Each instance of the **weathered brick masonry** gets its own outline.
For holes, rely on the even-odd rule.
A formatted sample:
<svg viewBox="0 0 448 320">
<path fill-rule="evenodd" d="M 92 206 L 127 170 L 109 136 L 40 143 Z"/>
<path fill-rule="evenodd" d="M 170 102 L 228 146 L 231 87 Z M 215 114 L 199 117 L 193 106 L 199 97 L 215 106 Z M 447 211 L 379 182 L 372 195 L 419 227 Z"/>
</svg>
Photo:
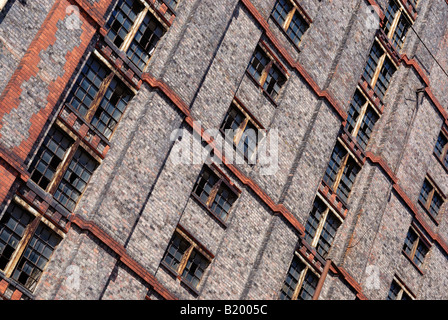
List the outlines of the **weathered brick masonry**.
<svg viewBox="0 0 448 320">
<path fill-rule="evenodd" d="M 447 167 L 434 150 L 443 126 L 448 126 L 447 97 L 448 2 L 442 0 L 344 1 L 288 0 L 177 0 L 37 0 L 32 3 L 10 0 L 0 14 L 0 174 L 0 264 L 0 296 L 9 299 L 276 299 L 285 296 L 286 278 L 293 298 L 336 299 L 381 299 L 408 296 L 418 299 L 446 299 L 448 280 L 444 271 L 448 263 L 447 227 L 445 196 L 448 192 Z M 277 132 L 279 137 L 278 170 L 273 174 L 263 175 L 263 164 L 233 163 L 220 146 L 233 146 L 206 130 L 220 128 L 233 104 L 239 104 L 251 121 L 267 130 L 267 139 Z M 198 137 L 202 138 L 201 152 L 208 152 L 213 163 L 209 168 L 236 197 L 224 219 L 196 194 L 204 163 L 177 164 L 179 146 Z M 342 146 L 359 169 L 347 199 L 326 178 L 337 147 Z M 353 96 L 360 92 L 379 116 L 365 149 L 351 130 Z M 285 78 L 277 97 L 248 70 L 255 52 L 263 52 Z M 378 63 L 388 63 L 396 69 L 384 96 L 363 72 L 376 43 L 385 53 Z M 45 159 L 55 127 L 72 143 L 56 165 L 52 159 L 55 170 L 47 185 L 35 174 Z M 108 110 L 118 96 L 111 84 L 125 86 L 131 97 L 110 134 L 99 128 L 94 108 Z M 310 240 L 310 220 L 318 198 L 328 209 L 316 229 L 316 233 L 330 230 L 325 221 L 331 215 L 341 222 L 327 252 L 322 253 L 322 237 Z M 400 50 L 385 32 L 393 3 L 412 25 Z M 286 22 L 298 19 L 308 26 L 297 44 L 275 15 L 280 5 L 295 9 Z M 422 186 L 427 179 L 443 201 L 435 218 L 420 198 Z M 45 241 L 41 227 L 60 240 L 48 256 L 30 249 L 36 238 Z M 112 35 L 110 21 L 123 11 L 132 22 L 123 41 Z M 93 111 L 82 112 L 71 97 L 80 88 L 89 93 L 98 86 L 89 103 Z M 138 47 L 156 24 L 164 30 L 155 48 L 139 51 Z M 76 160 L 81 151 L 96 165 L 87 179 L 76 171 L 88 160 Z M 29 215 L 34 218 L 22 232 L 10 231 L 12 220 Z M 84 184 L 74 207 L 64 200 L 80 189 L 62 189 L 63 183 Z M 182 258 L 176 266 L 168 260 L 179 236 L 178 252 Z M 376 27 L 366 23 L 373 5 L 381 21 Z M 134 61 L 138 51 L 142 58 L 145 52 L 151 56 L 144 68 Z M 295 282 L 290 278 L 295 261 L 304 266 Z M 408 253 L 409 229 L 417 234 L 418 242 Z M 12 232 L 18 237 L 11 254 L 5 237 Z M 25 265 L 41 271 L 37 279 L 27 274 Z M 104 78 L 91 61 L 111 72 Z M 207 197 L 224 196 L 218 188 Z M 422 263 L 415 257 L 426 247 Z M 182 138 L 173 137 L 173 133 L 182 131 Z M 196 155 L 192 149 L 186 156 L 191 159 Z M 350 179 L 342 170 L 339 176 Z"/>
</svg>

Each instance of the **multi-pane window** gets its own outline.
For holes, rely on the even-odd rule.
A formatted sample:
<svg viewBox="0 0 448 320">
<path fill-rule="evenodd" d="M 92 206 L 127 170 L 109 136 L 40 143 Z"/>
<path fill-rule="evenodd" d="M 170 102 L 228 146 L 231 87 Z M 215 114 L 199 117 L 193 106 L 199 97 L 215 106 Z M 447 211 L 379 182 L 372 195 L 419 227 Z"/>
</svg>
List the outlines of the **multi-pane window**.
<svg viewBox="0 0 448 320">
<path fill-rule="evenodd" d="M 310 214 L 305 227 L 305 240 L 313 247 L 315 247 L 317 252 L 324 258 L 326 258 L 336 235 L 336 233 L 342 222 L 335 213 L 333 213 L 325 203 L 318 197 L 316 197 Z"/>
<path fill-rule="evenodd" d="M 374 90 L 376 94 L 381 98 L 379 99 L 383 99 L 390 84 L 392 76 L 396 72 L 396 68 L 390 59 L 386 56 L 377 78 L 376 85 L 374 86 Z"/>
<path fill-rule="evenodd" d="M 35 288 L 54 250 L 61 240 L 61 238 L 48 227 L 44 223 L 40 222 L 31 240 L 26 247 L 11 277 L 31 290 Z"/>
<path fill-rule="evenodd" d="M 379 118 L 378 114 L 367 100 L 362 94 L 359 90 L 357 90 L 351 103 L 350 108 L 348 112 L 346 128 L 356 139 L 361 147 L 364 151 L 368 143 L 372 134 L 373 128 L 375 124 Z"/>
<path fill-rule="evenodd" d="M 149 9 L 149 7 L 144 5 L 140 0 L 121 0 L 117 5 L 114 10 L 106 25 L 108 31 L 107 36 L 120 50 L 125 52 L 130 61 L 137 66 L 139 70 L 144 72 L 156 46 L 166 31 L 166 29 L 162 24 Z M 177 6 L 177 1 L 170 1 L 169 5 Z"/>
<path fill-rule="evenodd" d="M 66 133 L 67 128 L 63 129 L 58 124 L 54 124 L 50 129 L 35 157 L 29 169 L 31 175 L 31 179 L 43 189 L 54 196 L 54 199 L 58 201 L 69 210 L 74 209 L 90 178 L 99 163 L 96 159 L 81 147 L 79 138 L 74 139 L 73 137 Z"/>
<path fill-rule="evenodd" d="M 279 299 L 284 300 L 312 300 L 315 291 L 319 280 L 319 278 L 309 266 L 299 257 L 295 255 L 289 268 L 287 273 L 286 278 L 280 291 Z"/>
<path fill-rule="evenodd" d="M 272 16 L 279 24 L 285 31 L 295 45 L 299 45 L 303 35 L 309 27 L 308 23 L 303 17 L 298 7 L 289 0 L 278 0 L 276 3 L 272 13 Z"/>
<path fill-rule="evenodd" d="M 31 166 L 31 179 L 39 185 L 42 189 L 47 190 L 50 184 L 53 180 L 57 171 L 65 157 L 66 153 L 74 141 L 61 130 L 54 125 L 49 131 Z"/>
<path fill-rule="evenodd" d="M 409 0 L 409 1 L 414 7 L 415 9 L 417 7 L 418 1 L 419 0 Z"/>
<path fill-rule="evenodd" d="M 448 139 L 444 133 L 440 132 L 434 149 L 434 153 L 437 157 L 442 162 L 445 167 L 448 167 Z"/>
<path fill-rule="evenodd" d="M 404 243 L 403 250 L 412 261 L 419 267 L 421 267 L 424 261 L 424 259 L 429 250 L 429 246 L 424 242 L 413 227 L 411 227 L 408 232 Z"/>
<path fill-rule="evenodd" d="M 81 148 L 78 148 L 67 169 L 64 174 L 62 179 L 53 197 L 68 209 L 73 211 L 80 197 L 85 189 L 90 178 L 98 164 L 94 158 Z"/>
<path fill-rule="evenodd" d="M 326 184 L 334 190 L 343 201 L 347 201 L 356 177 L 361 168 L 356 161 L 342 144 L 338 142 L 333 151 L 323 179 Z"/>
<path fill-rule="evenodd" d="M 211 211 L 214 215 L 224 222 L 227 220 L 231 207 L 238 197 L 237 191 L 228 183 L 226 179 L 222 178 L 210 168 L 206 166 L 204 166 L 196 183 L 193 190 L 193 196 L 195 197 Z"/>
<path fill-rule="evenodd" d="M 164 265 L 168 267 L 178 275 L 190 286 L 194 289 L 197 289 L 204 274 L 212 259 L 212 258 L 201 246 L 179 229 L 177 229 L 171 239 L 162 261 Z"/>
<path fill-rule="evenodd" d="M 249 74 L 253 77 L 256 82 L 258 82 L 263 89 L 271 98 L 275 99 L 279 94 L 280 90 L 285 83 L 287 79 L 285 75 L 273 58 L 271 58 L 267 52 L 258 45 L 252 57 L 247 70 Z"/>
<path fill-rule="evenodd" d="M 375 93 L 382 99 L 384 98 L 385 94 L 390 83 L 392 77 L 396 70 L 396 68 L 392 61 L 387 54 L 382 48 L 378 42 L 375 42 L 372 47 L 368 58 L 366 66 L 364 70 L 363 76 L 374 89 Z"/>
<path fill-rule="evenodd" d="M 428 178 L 425 178 L 419 197 L 419 201 L 431 215 L 434 219 L 437 216 L 444 201 L 442 194 Z"/>
<path fill-rule="evenodd" d="M 364 78 L 370 83 L 372 82 L 375 76 L 375 73 L 378 66 L 381 58 L 384 52 L 379 44 L 380 43 L 375 42 L 373 45 L 369 54 L 366 66 L 364 70 Z"/>
<path fill-rule="evenodd" d="M 68 97 L 66 103 L 76 110 L 102 134 L 108 139 L 110 139 L 128 103 L 132 97 L 132 93 L 121 79 L 116 75 L 103 63 L 92 54 L 87 61 L 77 79 L 75 84 Z"/>
<path fill-rule="evenodd" d="M 25 287 L 30 290 L 34 290 L 54 250 L 61 240 L 60 236 L 47 226 L 37 217 L 30 213 L 20 206 L 12 203 L 7 209 L 0 222 L 0 269 L 4 272 L 6 276 L 12 278 Z"/>
<path fill-rule="evenodd" d="M 401 282 L 400 282 L 396 279 L 395 278 L 392 282 L 390 289 L 388 293 L 387 300 L 413 300 L 413 298 L 409 293 L 404 287 Z"/>
<path fill-rule="evenodd" d="M 411 25 L 405 13 L 405 9 L 394 0 L 390 0 L 388 7 L 385 14 L 385 21 L 383 29 L 386 35 L 391 39 L 394 46 L 399 50 L 401 49 L 405 40 L 406 35 Z"/>
<path fill-rule="evenodd" d="M 230 107 L 221 126 L 220 130 L 226 137 L 226 139 L 231 139 L 231 141 L 238 151 L 242 153 L 247 161 L 252 164 L 256 162 L 255 156 L 258 143 L 260 141 L 264 134 L 261 127 L 240 105 L 235 102 L 233 102 Z"/>
</svg>

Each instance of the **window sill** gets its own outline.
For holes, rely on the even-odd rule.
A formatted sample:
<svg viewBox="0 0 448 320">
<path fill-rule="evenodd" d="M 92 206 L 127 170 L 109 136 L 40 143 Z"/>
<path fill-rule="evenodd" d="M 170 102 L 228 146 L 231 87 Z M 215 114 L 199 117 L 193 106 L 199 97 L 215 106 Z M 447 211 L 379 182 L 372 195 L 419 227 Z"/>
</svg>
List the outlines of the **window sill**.
<svg viewBox="0 0 448 320">
<path fill-rule="evenodd" d="M 419 198 L 418 203 L 424 211 L 426 214 L 436 226 L 439 226 L 439 222 L 437 218 L 433 216 L 421 201 Z"/>
<path fill-rule="evenodd" d="M 417 270 L 421 275 L 424 275 L 424 273 L 422 269 L 418 266 L 417 265 L 411 258 L 403 249 L 402 252 L 402 253 L 408 260 Z"/>
<path fill-rule="evenodd" d="M 261 85 L 246 69 L 246 73 L 247 75 L 254 83 L 263 93 L 274 106 L 276 109 L 278 106 L 278 105 L 276 101 L 274 99 Z"/>
<path fill-rule="evenodd" d="M 216 215 L 213 211 L 210 210 L 207 205 L 203 203 L 203 202 L 196 194 L 192 193 L 191 195 L 193 199 L 195 199 L 207 212 L 213 218 L 225 229 L 228 227 L 227 223 Z"/>
</svg>

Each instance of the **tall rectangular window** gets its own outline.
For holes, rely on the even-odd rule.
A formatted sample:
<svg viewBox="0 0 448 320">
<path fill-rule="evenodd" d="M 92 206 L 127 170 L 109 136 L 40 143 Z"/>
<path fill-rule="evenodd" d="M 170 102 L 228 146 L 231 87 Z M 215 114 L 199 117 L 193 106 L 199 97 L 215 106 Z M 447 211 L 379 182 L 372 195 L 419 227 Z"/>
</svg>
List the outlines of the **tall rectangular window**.
<svg viewBox="0 0 448 320">
<path fill-rule="evenodd" d="M 167 249 L 162 260 L 163 265 L 167 267 L 172 271 L 181 277 L 184 282 L 195 290 L 197 289 L 201 281 L 206 270 L 211 263 L 212 257 L 193 239 L 187 235 L 180 229 L 176 229 L 175 233 L 171 239 Z"/>
<path fill-rule="evenodd" d="M 274 60 L 274 59 L 269 56 L 265 50 L 258 46 L 253 55 L 247 69 L 248 72 L 253 78 L 263 89 L 272 99 L 276 99 L 279 94 L 281 89 L 286 82 L 287 78 L 281 69 Z"/>
<path fill-rule="evenodd" d="M 299 257 L 295 255 L 292 261 L 287 273 L 286 278 L 280 291 L 279 299 L 284 300 L 312 300 L 314 293 L 316 289 L 319 278 Z"/>
<path fill-rule="evenodd" d="M 364 72 L 364 77 L 370 84 L 375 77 L 375 73 L 380 61 L 380 59 L 384 53 L 384 52 L 381 47 L 377 42 L 375 42 L 372 47 L 368 57 L 367 63 Z"/>
<path fill-rule="evenodd" d="M 397 279 L 393 279 L 390 289 L 388 293 L 387 300 L 413 300 L 414 298 L 405 288 L 403 284 L 398 280 Z"/>
<path fill-rule="evenodd" d="M 114 10 L 106 25 L 108 32 L 107 36 L 120 50 L 125 52 L 130 61 L 141 71 L 145 71 L 151 57 L 158 43 L 165 33 L 166 29 L 163 25 L 149 9 L 138 0 L 121 0 L 117 5 Z M 177 6 L 177 1 L 171 0 L 168 5 Z"/>
<path fill-rule="evenodd" d="M 238 197 L 238 193 L 230 186 L 228 182 L 207 166 L 204 166 L 196 183 L 193 189 L 193 196 L 197 199 L 213 214 L 220 220 L 224 222 L 228 219 L 231 207 Z"/>
<path fill-rule="evenodd" d="M 397 70 L 391 59 L 381 46 L 376 40 L 371 49 L 363 75 L 364 78 L 374 90 L 380 99 L 383 99 L 390 84 L 392 77 Z"/>
<path fill-rule="evenodd" d="M 87 60 L 82 70 L 75 83 L 75 84 L 68 97 L 66 103 L 79 112 L 83 116 L 85 117 L 90 109 L 105 79 L 110 73 L 109 69 L 100 61 L 92 56 Z"/>
<path fill-rule="evenodd" d="M 22 207 L 13 202 L 9 207 L 0 221 L 0 269 L 4 272 L 6 277 L 9 277 L 22 285 L 30 291 L 34 290 L 41 276 L 55 249 L 62 239 L 57 233 L 40 221 L 41 218 L 33 215 Z"/>
<path fill-rule="evenodd" d="M 264 135 L 262 128 L 241 106 L 234 101 L 231 105 L 220 128 L 221 132 L 225 135 L 226 139 L 232 139 L 233 144 L 239 152 L 244 155 L 247 162 L 252 164 L 256 161 L 255 157 L 258 143 Z"/>
<path fill-rule="evenodd" d="M 353 157 L 348 152 L 338 141 L 333 151 L 323 179 L 326 184 L 335 191 L 340 198 L 344 201 L 347 201 L 356 177 L 361 168 Z"/>
<path fill-rule="evenodd" d="M 317 252 L 324 258 L 326 258 L 334 240 L 338 229 L 342 223 L 335 213 L 331 211 L 327 205 L 318 197 L 316 197 L 310 214 L 305 227 L 305 240 L 313 247 L 315 247 Z"/>
<path fill-rule="evenodd" d="M 351 103 L 350 108 L 348 112 L 346 128 L 352 135 L 356 140 L 362 149 L 365 150 L 372 134 L 373 128 L 379 118 L 378 114 L 359 90 L 357 90 Z"/>
<path fill-rule="evenodd" d="M 33 220 L 34 216 L 21 208 L 13 204 L 8 207 L 6 212 L 0 222 L 0 270 L 5 270 L 6 267 L 11 260 L 12 256 L 25 234 L 25 230 Z"/>
<path fill-rule="evenodd" d="M 56 247 L 61 240 L 61 237 L 54 233 L 51 229 L 41 222 L 38 226 L 31 239 L 28 243 L 11 277 L 29 289 L 34 290 L 40 278 Z"/>
<path fill-rule="evenodd" d="M 288 0 L 278 0 L 275 5 L 272 14 L 272 16 L 277 23 L 281 26 L 294 44 L 298 46 L 299 45 L 303 35 L 309 27 L 309 23 L 305 20 L 300 11 L 298 7 L 292 2 Z"/>
<path fill-rule="evenodd" d="M 122 116 L 125 110 L 127 105 L 132 97 L 130 90 L 116 77 L 114 77 L 107 89 L 104 96 L 92 117 L 91 124 L 101 132 L 106 138 L 110 138 Z"/>
<path fill-rule="evenodd" d="M 439 160 L 441 161 L 444 166 L 448 168 L 448 139 L 444 132 L 440 132 L 434 149 L 434 153 Z"/>
<path fill-rule="evenodd" d="M 138 0 L 123 0 L 118 3 L 113 12 L 110 19 L 107 21 L 106 28 L 108 30 L 107 37 L 119 48 L 121 47 L 125 40 L 127 36 L 130 32 L 140 12 L 144 9 L 144 5 Z"/>
<path fill-rule="evenodd" d="M 419 201 L 424 208 L 428 211 L 433 218 L 436 218 L 440 210 L 440 209 L 444 202 L 444 198 L 441 193 L 429 179 L 425 178 L 419 197 Z"/>
<path fill-rule="evenodd" d="M 428 246 L 421 238 L 413 227 L 411 227 L 408 232 L 405 241 L 403 248 L 404 253 L 419 267 L 423 266 L 424 259 L 429 250 Z"/>
<path fill-rule="evenodd" d="M 388 57 L 385 57 L 383 65 L 378 75 L 376 86 L 374 87 L 375 93 L 381 98 L 379 99 L 383 99 L 390 84 L 392 76 L 396 72 L 396 68 Z"/>
</svg>

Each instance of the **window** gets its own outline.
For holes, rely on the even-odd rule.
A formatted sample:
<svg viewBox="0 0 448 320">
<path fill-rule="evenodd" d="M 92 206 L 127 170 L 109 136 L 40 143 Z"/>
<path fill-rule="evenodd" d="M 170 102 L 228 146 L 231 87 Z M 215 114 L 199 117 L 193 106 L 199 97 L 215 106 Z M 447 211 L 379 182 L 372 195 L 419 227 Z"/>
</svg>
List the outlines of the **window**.
<svg viewBox="0 0 448 320">
<path fill-rule="evenodd" d="M 61 181 L 53 197 L 68 209 L 72 211 L 75 207 L 80 197 L 85 189 L 90 178 L 98 164 L 88 153 L 81 148 L 78 148 L 73 158 L 72 159 L 68 168 L 65 172 Z"/>
<path fill-rule="evenodd" d="M 348 113 L 346 128 L 352 135 L 356 140 L 362 149 L 365 150 L 368 143 L 370 139 L 374 126 L 379 118 L 378 114 L 367 100 L 362 94 L 358 89 L 350 105 Z"/>
<path fill-rule="evenodd" d="M 6 5 L 6 4 L 8 0 L 0 0 L 0 13 Z"/>
<path fill-rule="evenodd" d="M 392 282 L 387 298 L 387 300 L 412 300 L 415 298 L 407 291 L 402 283 L 396 279 L 395 278 Z"/>
<path fill-rule="evenodd" d="M 239 104 L 234 101 L 231 105 L 220 128 L 221 132 L 229 139 L 230 138 L 236 149 L 242 153 L 247 161 L 252 164 L 255 163 L 255 156 L 258 143 L 261 139 L 258 135 L 262 135 L 262 127 L 256 122 L 252 118 L 247 111 L 242 108 Z"/>
<path fill-rule="evenodd" d="M 193 196 L 197 199 L 215 216 L 221 221 L 224 222 L 227 220 L 231 207 L 238 197 L 238 193 L 230 185 L 226 180 L 222 178 L 210 168 L 206 166 L 204 166 L 196 183 L 193 190 Z"/>
<path fill-rule="evenodd" d="M 319 280 L 319 278 L 309 266 L 299 257 L 295 255 L 287 273 L 286 278 L 281 289 L 279 297 L 282 300 L 312 300 L 315 291 Z"/>
<path fill-rule="evenodd" d="M 276 3 L 272 13 L 272 16 L 279 24 L 285 31 L 294 44 L 298 46 L 300 42 L 303 35 L 309 27 L 308 23 L 303 17 L 301 12 L 297 6 L 288 0 L 278 0 Z"/>
<path fill-rule="evenodd" d="M 356 161 L 342 145 L 342 144 L 338 142 L 335 147 L 332 154 L 323 179 L 326 184 L 335 191 L 340 198 L 345 202 L 347 201 L 356 177 L 361 168 Z"/>
<path fill-rule="evenodd" d="M 130 61 L 141 71 L 145 71 L 150 59 L 157 44 L 164 34 L 167 31 L 160 21 L 149 11 L 149 7 L 145 6 L 140 0 L 121 0 L 117 5 L 106 25 L 108 31 L 107 36 L 120 50 L 125 52 Z M 177 1 L 169 1 L 168 5 L 177 5 Z"/>
<path fill-rule="evenodd" d="M 273 100 L 279 95 L 280 90 L 286 81 L 286 77 L 277 64 L 267 53 L 265 50 L 258 46 L 253 55 L 249 64 L 247 71 L 253 78 Z"/>
<path fill-rule="evenodd" d="M 327 257 L 330 248 L 334 240 L 336 233 L 342 222 L 319 197 L 316 197 L 312 210 L 305 226 L 305 239 L 311 246 L 316 248 L 316 250 L 323 258 Z"/>
<path fill-rule="evenodd" d="M 419 197 L 419 201 L 422 205 L 430 214 L 434 218 L 436 218 L 444 201 L 444 197 L 443 197 L 441 192 L 436 188 L 434 183 L 430 181 L 430 178 L 425 178 Z"/>
<path fill-rule="evenodd" d="M 391 81 L 391 79 L 396 70 L 396 69 L 391 60 L 387 57 L 385 57 L 384 62 L 384 63 L 378 74 L 376 85 L 374 88 L 376 94 L 382 99 L 383 99 L 385 95 Z"/>
<path fill-rule="evenodd" d="M 206 250 L 199 245 L 184 232 L 178 228 L 171 239 L 162 261 L 163 265 L 164 265 L 181 277 L 184 282 L 194 289 L 197 289 L 203 276 L 211 261 L 212 257 L 206 251 Z"/>
<path fill-rule="evenodd" d="M 380 99 L 383 99 L 390 83 L 392 77 L 396 70 L 396 68 L 392 61 L 387 54 L 382 48 L 378 42 L 375 42 L 370 52 L 368 57 L 367 64 L 364 70 L 363 76 L 371 86 Z"/>
<path fill-rule="evenodd" d="M 123 82 L 107 67 L 92 54 L 87 61 L 76 81 L 76 82 L 67 99 L 66 104 L 70 106 L 74 109 L 97 129 L 102 134 L 108 139 L 110 139 L 128 103 L 132 97 L 132 93 Z"/>
<path fill-rule="evenodd" d="M 53 180 L 57 171 L 61 166 L 61 164 L 69 148 L 73 143 L 74 141 L 61 130 L 54 125 L 49 131 L 31 166 L 31 179 L 46 191 L 50 184 Z"/>
<path fill-rule="evenodd" d="M 13 202 L 7 209 L 0 222 L 0 269 L 4 272 L 6 276 L 13 279 L 31 291 L 34 290 L 42 274 L 56 247 L 62 238 L 49 227 L 43 223 L 40 219 Z"/>
<path fill-rule="evenodd" d="M 89 180 L 99 163 L 96 159 L 80 146 L 80 138 L 75 138 L 66 133 L 69 129 L 63 129 L 58 124 L 53 125 L 50 129 L 35 157 L 29 169 L 32 180 L 48 193 L 53 194 L 54 198 L 70 211 L 74 210 L 75 206 L 86 187 Z"/>
<path fill-rule="evenodd" d="M 421 267 L 424 261 L 424 259 L 429 250 L 429 246 L 424 242 L 415 229 L 412 226 L 408 231 L 403 248 L 404 253 L 414 262 L 417 267 Z"/>
<path fill-rule="evenodd" d="M 445 167 L 448 167 L 448 151 L 447 153 L 448 147 L 448 139 L 442 130 L 439 135 L 435 146 L 434 153 L 437 157 L 442 163 Z"/>
<path fill-rule="evenodd" d="M 385 21 L 383 29 L 386 35 L 391 39 L 393 44 L 399 52 L 402 47 L 411 24 L 405 13 L 405 9 L 394 0 L 391 0 L 386 11 L 385 16 Z"/>
</svg>

